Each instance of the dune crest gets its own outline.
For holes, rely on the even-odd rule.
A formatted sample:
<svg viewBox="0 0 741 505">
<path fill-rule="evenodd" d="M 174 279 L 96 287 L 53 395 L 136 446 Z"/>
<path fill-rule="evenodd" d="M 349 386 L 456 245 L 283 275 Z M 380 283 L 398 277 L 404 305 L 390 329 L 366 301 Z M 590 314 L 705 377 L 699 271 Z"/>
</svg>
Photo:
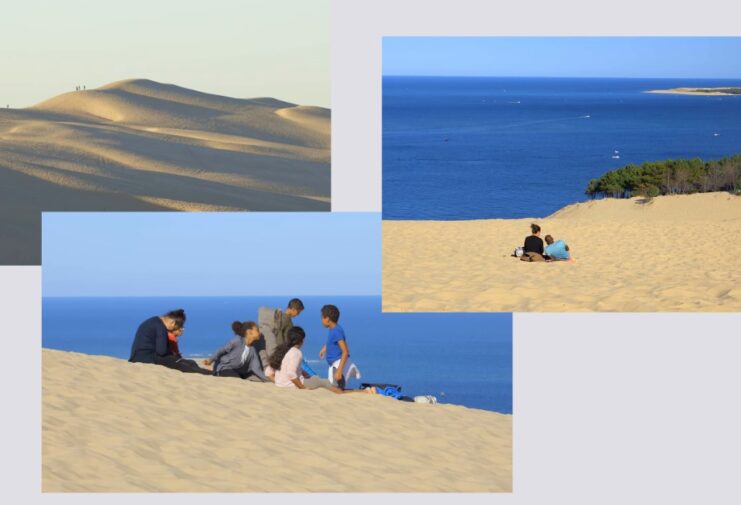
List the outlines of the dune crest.
<svg viewBox="0 0 741 505">
<path fill-rule="evenodd" d="M 271 384 L 187 374 L 154 365 L 136 364 L 113 358 L 42 349 L 42 491 L 49 492 L 399 492 L 512 491 L 512 416 L 451 405 L 406 403 L 383 397 L 363 394 L 335 395 L 325 390 L 305 391 L 280 389 Z M 300 471 L 286 461 L 300 461 Z"/>
<path fill-rule="evenodd" d="M 578 203 L 567 206 L 547 217 L 547 219 L 567 219 L 593 221 L 632 222 L 638 219 L 658 222 L 663 221 L 690 221 L 707 220 L 709 215 L 716 220 L 733 220 L 741 218 L 741 198 L 729 193 L 717 192 L 713 193 L 682 194 L 657 197 L 650 199 L 639 197 L 628 199 L 621 199 L 609 198 Z"/>
<path fill-rule="evenodd" d="M 383 311 L 500 311 L 504 312 L 605 311 L 638 312 L 673 311 L 741 311 L 741 271 L 737 254 L 727 246 L 741 242 L 741 198 L 724 192 L 656 197 L 650 201 L 605 199 L 570 205 L 546 218 L 500 219 L 465 221 L 383 221 Z M 567 243 L 576 262 L 525 263 L 511 256 L 515 247 L 522 245 L 533 221 L 542 227 L 542 236 L 548 234 Z"/>
<path fill-rule="evenodd" d="M 330 111 L 318 107 L 298 106 L 276 109 L 276 114 L 282 117 L 293 121 L 302 126 L 313 129 L 317 131 L 321 131 L 329 137 L 331 133 L 330 128 Z"/>
<path fill-rule="evenodd" d="M 145 79 L 128 79 L 93 89 L 62 94 L 25 109 L 0 109 L 0 240 L 0 264 L 40 264 L 40 212 L 45 211 L 185 210 L 330 211 L 330 110 L 321 108 L 302 106 L 271 98 L 240 99 L 205 93 Z"/>
</svg>

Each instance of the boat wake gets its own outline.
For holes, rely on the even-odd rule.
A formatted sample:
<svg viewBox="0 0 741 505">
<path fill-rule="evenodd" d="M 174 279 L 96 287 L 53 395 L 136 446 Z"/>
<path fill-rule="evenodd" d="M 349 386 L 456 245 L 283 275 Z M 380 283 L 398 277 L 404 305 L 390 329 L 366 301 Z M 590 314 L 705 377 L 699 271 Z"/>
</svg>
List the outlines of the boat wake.
<svg viewBox="0 0 741 505">
<path fill-rule="evenodd" d="M 572 121 L 578 119 L 588 118 L 591 116 L 574 116 L 558 118 L 528 121 L 520 123 L 515 123 L 506 125 L 502 125 L 500 128 L 504 129 L 515 128 L 534 125 L 538 124 L 555 123 L 559 122 Z"/>
</svg>

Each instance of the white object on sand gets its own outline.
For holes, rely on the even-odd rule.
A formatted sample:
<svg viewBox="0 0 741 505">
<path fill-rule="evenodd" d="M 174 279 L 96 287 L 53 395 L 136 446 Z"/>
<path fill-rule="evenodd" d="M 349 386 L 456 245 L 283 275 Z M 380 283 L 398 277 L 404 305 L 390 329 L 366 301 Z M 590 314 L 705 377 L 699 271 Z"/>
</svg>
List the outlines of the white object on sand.
<svg viewBox="0 0 741 505">
<path fill-rule="evenodd" d="M 345 364 L 343 371 L 343 376 L 346 382 L 351 378 L 355 378 L 359 380 L 361 378 L 361 374 L 359 369 L 353 362 L 347 361 Z M 328 379 L 332 384 L 336 386 L 337 384 L 334 378 L 334 374 L 339 366 L 340 361 L 338 358 L 328 369 Z"/>
</svg>

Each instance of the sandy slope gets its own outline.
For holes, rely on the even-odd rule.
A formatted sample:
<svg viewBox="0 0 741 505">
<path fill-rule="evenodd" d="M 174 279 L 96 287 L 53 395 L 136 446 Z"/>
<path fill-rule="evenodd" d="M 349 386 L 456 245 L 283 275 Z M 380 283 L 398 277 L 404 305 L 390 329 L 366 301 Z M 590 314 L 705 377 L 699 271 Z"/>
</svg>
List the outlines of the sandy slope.
<svg viewBox="0 0 741 505">
<path fill-rule="evenodd" d="M 176 86 L 141 79 L 117 82 L 94 90 L 66 93 L 26 109 L 0 109 L 0 264 L 39 264 L 40 211 L 73 211 L 185 210 L 190 211 L 235 210 L 301 211 L 330 210 L 330 111 L 322 108 L 299 106 L 270 98 L 238 99 L 201 93 Z"/>
<path fill-rule="evenodd" d="M 741 311 L 741 257 L 737 250 L 741 240 L 741 198 L 723 192 L 691 195 L 659 197 L 646 204 L 639 199 L 625 200 L 609 199 L 571 205 L 544 219 L 453 221 L 383 221 L 383 309 L 390 311 Z M 538 222 L 545 233 L 566 240 L 577 262 L 524 263 L 510 256 L 515 247 L 522 244 L 532 222 Z"/>
<path fill-rule="evenodd" d="M 512 416 L 456 406 L 407 403 L 367 394 L 335 395 L 327 391 L 282 390 L 270 384 L 186 374 L 153 365 L 132 364 L 122 360 L 43 349 L 42 466 L 42 491 L 511 491 Z"/>
</svg>

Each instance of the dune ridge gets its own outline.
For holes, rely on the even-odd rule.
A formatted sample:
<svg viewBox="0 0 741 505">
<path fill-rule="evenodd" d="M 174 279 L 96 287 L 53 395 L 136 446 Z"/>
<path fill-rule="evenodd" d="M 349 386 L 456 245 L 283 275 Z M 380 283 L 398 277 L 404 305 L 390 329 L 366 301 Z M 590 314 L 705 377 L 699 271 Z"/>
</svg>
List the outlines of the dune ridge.
<svg viewBox="0 0 741 505">
<path fill-rule="evenodd" d="M 383 221 L 383 311 L 498 311 L 505 312 L 544 311 L 620 311 L 625 312 L 692 311 L 716 312 L 741 310 L 741 261 L 734 249 L 741 239 L 741 197 L 724 192 L 656 197 L 649 201 L 641 199 L 604 199 L 570 205 L 545 218 L 475 220 L 471 221 Z M 514 248 L 522 244 L 532 221 L 542 226 L 542 236 L 549 234 L 568 243 L 576 262 L 524 263 L 510 256 Z"/>
<path fill-rule="evenodd" d="M 0 244 L 0 264 L 40 264 L 40 211 L 100 211 L 159 210 L 205 211 L 225 209 L 267 211 L 330 211 L 330 110 L 298 105 L 271 98 L 239 99 L 209 94 L 144 79 L 131 79 L 88 90 L 65 93 L 25 109 L 0 109 Z"/>
<path fill-rule="evenodd" d="M 366 394 L 335 395 L 327 391 L 283 390 L 270 384 L 186 374 L 153 365 L 133 364 L 119 359 L 42 349 L 42 491 L 47 492 L 160 492 L 295 492 L 304 491 L 343 492 L 389 492 L 512 491 L 512 416 L 458 406 L 408 403 Z"/>
</svg>

